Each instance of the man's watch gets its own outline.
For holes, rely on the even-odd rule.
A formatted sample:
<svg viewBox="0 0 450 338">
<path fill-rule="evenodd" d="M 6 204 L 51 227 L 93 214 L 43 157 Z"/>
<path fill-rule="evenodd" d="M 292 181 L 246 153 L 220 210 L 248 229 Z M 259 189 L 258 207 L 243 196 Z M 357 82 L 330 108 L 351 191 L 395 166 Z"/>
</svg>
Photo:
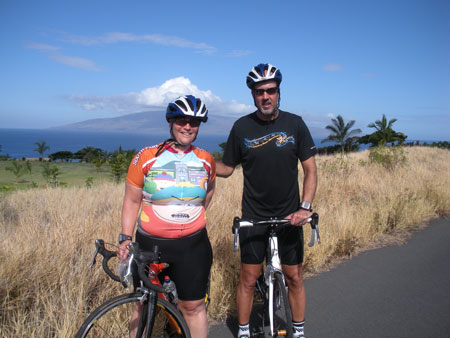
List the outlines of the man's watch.
<svg viewBox="0 0 450 338">
<path fill-rule="evenodd" d="M 121 244 L 125 241 L 127 240 L 132 241 L 132 236 L 130 236 L 123 234 L 119 234 L 119 236 L 118 240 L 119 244 Z"/>
<path fill-rule="evenodd" d="M 312 209 L 312 204 L 310 202 L 302 201 L 300 204 L 300 209 L 311 211 Z"/>
</svg>

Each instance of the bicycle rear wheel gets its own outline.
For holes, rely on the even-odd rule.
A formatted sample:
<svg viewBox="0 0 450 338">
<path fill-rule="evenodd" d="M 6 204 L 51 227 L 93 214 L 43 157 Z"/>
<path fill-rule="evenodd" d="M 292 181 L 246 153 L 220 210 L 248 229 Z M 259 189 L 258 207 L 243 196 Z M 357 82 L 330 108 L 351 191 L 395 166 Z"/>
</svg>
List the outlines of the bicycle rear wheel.
<svg viewBox="0 0 450 338">
<path fill-rule="evenodd" d="M 284 280 L 281 273 L 275 273 L 273 283 L 274 283 L 273 304 L 273 314 L 274 336 L 271 336 L 269 319 L 267 314 L 267 320 L 264 329 L 266 337 L 284 337 L 293 338 L 292 317 L 285 285 Z M 267 306 L 269 303 L 267 300 Z"/>
<path fill-rule="evenodd" d="M 136 307 L 139 306 L 142 293 L 132 293 L 130 294 L 124 294 L 109 300 L 100 306 L 89 315 L 80 328 L 75 337 L 77 338 L 92 337 L 113 337 L 117 338 L 124 337 L 130 337 L 130 329 L 137 326 L 139 319 L 131 323 L 131 316 Z M 174 305 L 158 297 L 155 312 L 155 320 L 151 336 L 153 338 L 190 338 L 189 329 L 181 314 Z"/>
</svg>

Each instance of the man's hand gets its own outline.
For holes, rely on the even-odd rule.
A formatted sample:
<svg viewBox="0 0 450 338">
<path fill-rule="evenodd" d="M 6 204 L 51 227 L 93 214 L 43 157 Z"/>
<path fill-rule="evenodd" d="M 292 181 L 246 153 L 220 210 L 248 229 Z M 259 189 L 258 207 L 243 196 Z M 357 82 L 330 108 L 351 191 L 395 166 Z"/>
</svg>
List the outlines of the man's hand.
<svg viewBox="0 0 450 338">
<path fill-rule="evenodd" d="M 291 225 L 296 226 L 302 226 L 306 223 L 308 223 L 308 219 L 311 217 L 312 213 L 311 211 L 301 209 L 289 215 L 285 218 L 291 220 Z"/>
</svg>

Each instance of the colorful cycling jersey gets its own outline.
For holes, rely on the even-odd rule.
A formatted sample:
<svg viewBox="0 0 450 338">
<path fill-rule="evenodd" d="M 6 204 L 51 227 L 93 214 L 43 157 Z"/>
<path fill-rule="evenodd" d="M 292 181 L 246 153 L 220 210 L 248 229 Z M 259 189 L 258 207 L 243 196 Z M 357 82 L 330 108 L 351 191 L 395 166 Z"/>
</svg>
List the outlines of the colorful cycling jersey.
<svg viewBox="0 0 450 338">
<path fill-rule="evenodd" d="M 215 179 L 216 173 L 215 162 L 211 154 L 193 146 L 181 155 L 168 145 L 164 145 L 164 150 L 155 158 L 159 145 L 155 145 L 141 150 L 134 158 L 129 167 L 126 182 L 142 189 L 142 206 L 138 221 L 138 230 L 156 237 L 169 238 L 180 238 L 201 230 L 206 224 L 204 204 L 208 185 Z"/>
</svg>

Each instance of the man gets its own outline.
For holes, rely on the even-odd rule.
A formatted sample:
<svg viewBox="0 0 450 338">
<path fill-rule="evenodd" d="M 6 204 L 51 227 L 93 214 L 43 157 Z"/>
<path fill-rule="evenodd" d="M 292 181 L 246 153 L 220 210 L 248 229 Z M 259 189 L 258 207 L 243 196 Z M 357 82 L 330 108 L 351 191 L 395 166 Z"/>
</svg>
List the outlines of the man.
<svg viewBox="0 0 450 338">
<path fill-rule="evenodd" d="M 279 110 L 281 73 L 278 69 L 270 64 L 259 64 L 250 71 L 247 77 L 247 85 L 251 91 L 257 111 L 241 118 L 235 122 L 229 135 L 222 163 L 217 163 L 217 177 L 229 177 L 238 163 L 242 165 L 244 177 L 244 188 L 242 202 L 242 219 L 261 220 L 273 217 L 290 219 L 292 227 L 282 229 L 279 236 L 279 246 L 281 262 L 288 286 L 289 298 L 293 321 L 294 337 L 304 337 L 305 297 L 302 266 L 303 258 L 303 230 L 301 226 L 311 215 L 312 205 L 317 185 L 317 170 L 314 157 L 317 151 L 308 129 L 300 116 Z M 240 230 L 241 264 L 240 281 L 237 290 L 237 303 L 239 327 L 238 338 L 250 338 L 249 322 L 253 301 L 254 287 L 260 274 L 266 250 L 266 240 L 261 234 L 262 228 L 245 228 Z M 298 179 L 298 163 L 299 159 L 304 173 L 302 194 L 300 199 Z"/>
</svg>

